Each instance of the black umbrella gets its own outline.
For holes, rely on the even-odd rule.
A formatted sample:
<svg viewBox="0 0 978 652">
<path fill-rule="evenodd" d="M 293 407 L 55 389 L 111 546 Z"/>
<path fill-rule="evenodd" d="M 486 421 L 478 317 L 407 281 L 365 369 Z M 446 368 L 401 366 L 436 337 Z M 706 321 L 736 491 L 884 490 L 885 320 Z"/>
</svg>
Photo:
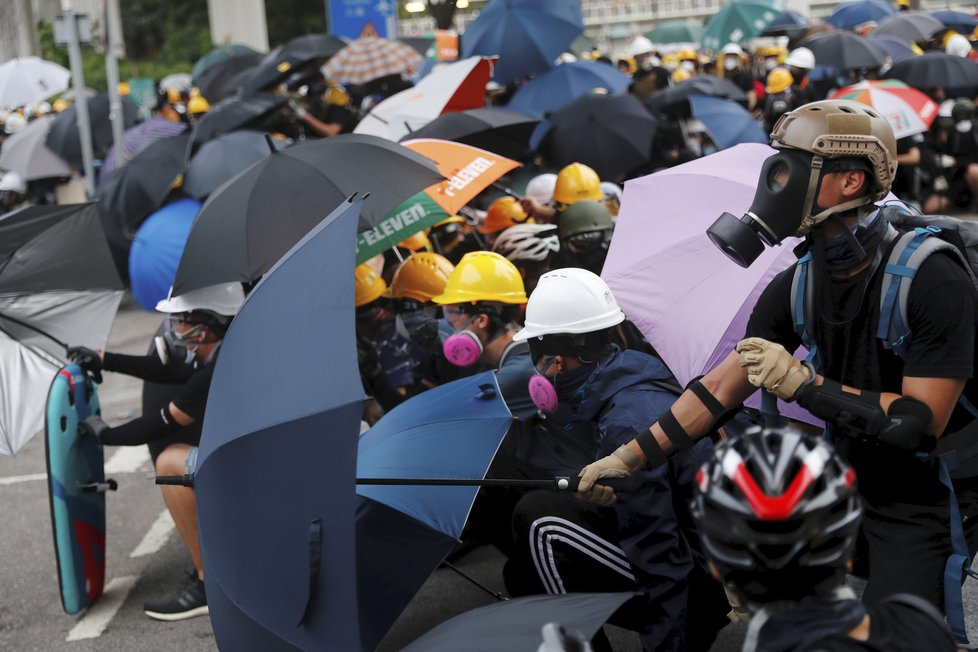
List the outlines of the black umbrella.
<svg viewBox="0 0 978 652">
<path fill-rule="evenodd" d="M 265 116 L 286 104 L 289 100 L 288 96 L 266 93 L 247 96 L 234 96 L 226 99 L 213 106 L 195 126 L 192 144 L 197 145 L 216 137 L 221 134 L 247 127 L 258 122 Z"/>
<path fill-rule="evenodd" d="M 241 78 L 237 76 L 244 71 L 252 71 L 264 58 L 263 54 L 252 52 L 229 57 L 205 69 L 194 81 L 200 92 L 209 102 L 216 103 L 236 94 L 241 83 Z"/>
<path fill-rule="evenodd" d="M 696 76 L 655 93 L 645 101 L 646 106 L 655 113 L 671 115 L 678 111 L 688 111 L 688 98 L 692 95 L 701 95 L 725 98 L 739 102 L 743 105 L 747 106 L 747 96 L 738 86 L 729 80 L 709 75 Z"/>
<path fill-rule="evenodd" d="M 518 158 L 527 152 L 531 136 L 539 121 L 522 113 L 500 108 L 481 108 L 460 112 L 445 113 L 423 127 L 405 136 L 402 140 L 421 138 L 431 138 L 454 141 L 487 150 L 509 158 Z"/>
<path fill-rule="evenodd" d="M 338 205 L 353 193 L 370 193 L 361 213 L 361 228 L 373 227 L 396 205 L 424 188 L 444 180 L 433 162 L 401 145 L 375 136 L 349 134 L 316 141 L 309 141 L 271 154 L 250 167 L 212 194 L 201 210 L 190 234 L 174 282 L 175 294 L 222 282 L 257 280 L 287 251 Z"/>
<path fill-rule="evenodd" d="M 47 147 L 69 163 L 77 167 L 82 165 L 81 145 L 77 126 L 76 107 L 73 106 L 58 114 L 52 124 L 46 140 Z M 112 145 L 113 139 L 108 95 L 103 93 L 88 99 L 89 122 L 91 127 L 93 150 L 96 158 L 102 158 L 108 148 Z M 138 105 L 127 98 L 122 98 L 124 130 L 140 121 L 141 114 Z"/>
<path fill-rule="evenodd" d="M 128 254 L 132 240 L 141 223 L 162 204 L 186 165 L 185 157 L 190 135 L 185 133 L 180 135 L 159 140 L 151 144 L 133 158 L 127 165 L 113 171 L 100 184 L 95 199 L 106 235 L 120 274 L 124 278 L 128 278 Z"/>
<path fill-rule="evenodd" d="M 874 70 L 879 68 L 886 62 L 887 54 L 883 47 L 877 43 L 853 33 L 844 31 L 833 32 L 818 34 L 802 42 L 801 46 L 809 48 L 812 52 L 819 66 L 831 67 L 843 70 Z"/>
<path fill-rule="evenodd" d="M 203 200 L 221 185 L 273 151 L 285 148 L 291 141 L 271 138 L 260 132 L 249 130 L 240 130 L 219 137 L 203 144 L 191 160 L 186 172 L 182 189 L 188 195 Z"/>
<path fill-rule="evenodd" d="M 551 126 L 539 149 L 551 165 L 561 167 L 577 161 L 593 168 L 602 179 L 615 180 L 649 161 L 657 121 L 633 95 L 614 96 L 592 93 L 579 98 L 562 109 L 549 115 L 548 120 Z"/>
<path fill-rule="evenodd" d="M 434 36 L 429 37 L 425 37 L 399 37 L 398 40 L 410 46 L 425 58 L 428 52 L 435 40 Z"/>
<path fill-rule="evenodd" d="M 942 22 L 927 12 L 909 12 L 887 17 L 873 30 L 872 35 L 892 35 L 909 42 L 922 42 L 927 41 L 936 33 L 946 28 Z"/>
<path fill-rule="evenodd" d="M 971 92 L 978 87 L 978 63 L 966 58 L 958 57 L 939 52 L 928 52 L 920 56 L 908 59 L 893 66 L 887 73 L 887 77 L 901 80 L 911 86 L 921 89 L 930 89 L 938 87 L 958 89 Z"/>
<path fill-rule="evenodd" d="M 281 82 L 301 68 L 318 68 L 331 56 L 346 46 L 347 42 L 339 37 L 329 34 L 308 34 L 293 39 L 271 51 L 256 67 L 243 86 L 243 92 L 251 93 L 266 89 Z"/>
</svg>

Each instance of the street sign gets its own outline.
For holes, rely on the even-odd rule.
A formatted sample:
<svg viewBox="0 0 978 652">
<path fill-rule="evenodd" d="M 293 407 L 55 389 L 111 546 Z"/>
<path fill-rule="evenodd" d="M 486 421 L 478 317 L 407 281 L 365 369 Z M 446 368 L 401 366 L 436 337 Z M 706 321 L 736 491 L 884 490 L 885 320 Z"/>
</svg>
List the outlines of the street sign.
<svg viewBox="0 0 978 652">
<path fill-rule="evenodd" d="M 395 21 L 396 7 L 395 0 L 328 0 L 330 31 L 337 35 L 355 39 L 362 36 L 373 35 L 388 38 L 396 38 L 396 26 Z"/>
<path fill-rule="evenodd" d="M 70 34 L 70 23 L 65 15 L 58 15 L 55 19 L 54 26 L 55 45 L 62 46 L 68 45 L 71 41 Z M 79 43 L 89 43 L 93 40 L 89 18 L 86 14 L 73 14 L 76 23 L 78 36 L 77 37 Z"/>
</svg>

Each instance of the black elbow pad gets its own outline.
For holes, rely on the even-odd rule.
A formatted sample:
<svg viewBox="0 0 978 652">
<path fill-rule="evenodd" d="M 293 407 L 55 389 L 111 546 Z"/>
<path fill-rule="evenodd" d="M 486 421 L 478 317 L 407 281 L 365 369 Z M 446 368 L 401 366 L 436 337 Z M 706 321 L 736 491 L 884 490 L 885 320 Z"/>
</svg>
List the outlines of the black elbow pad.
<svg viewBox="0 0 978 652">
<path fill-rule="evenodd" d="M 936 446 L 936 440 L 929 432 L 929 427 L 933 418 L 932 412 L 926 404 L 912 397 L 903 396 L 891 403 L 885 420 L 879 434 L 880 441 L 906 450 L 930 452 Z"/>
</svg>

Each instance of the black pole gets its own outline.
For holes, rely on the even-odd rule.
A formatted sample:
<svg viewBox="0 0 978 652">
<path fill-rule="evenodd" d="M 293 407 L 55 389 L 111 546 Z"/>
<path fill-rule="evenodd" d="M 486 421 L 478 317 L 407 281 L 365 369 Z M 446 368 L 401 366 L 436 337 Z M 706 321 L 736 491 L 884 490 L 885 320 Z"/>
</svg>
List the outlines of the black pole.
<svg viewBox="0 0 978 652">
<path fill-rule="evenodd" d="M 564 491 L 576 492 L 579 484 L 579 477 L 570 477 L 559 476 L 548 479 L 446 478 L 357 478 L 356 483 L 362 486 L 453 486 L 488 487 L 515 487 L 549 489 Z M 633 480 L 629 478 L 602 478 L 597 483 L 615 490 L 630 490 L 633 486 Z"/>
<path fill-rule="evenodd" d="M 507 601 L 511 598 L 500 593 L 493 591 L 480 582 L 447 561 L 442 561 L 440 565 L 456 573 L 476 586 L 495 598 L 500 601 Z"/>
</svg>

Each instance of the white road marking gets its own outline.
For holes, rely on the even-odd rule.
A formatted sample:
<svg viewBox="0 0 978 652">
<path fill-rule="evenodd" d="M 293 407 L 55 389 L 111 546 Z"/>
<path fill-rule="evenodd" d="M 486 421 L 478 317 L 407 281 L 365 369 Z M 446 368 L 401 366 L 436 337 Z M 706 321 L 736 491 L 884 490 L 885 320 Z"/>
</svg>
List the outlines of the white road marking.
<svg viewBox="0 0 978 652">
<path fill-rule="evenodd" d="M 105 587 L 104 593 L 91 609 L 90 608 L 71 630 L 66 638 L 67 642 L 89 639 L 99 637 L 123 604 L 128 594 L 137 581 L 137 576 L 132 575 L 111 579 Z"/>
<path fill-rule="evenodd" d="M 173 519 L 168 510 L 164 509 L 140 542 L 130 555 L 131 558 L 135 558 L 154 554 L 160 550 L 166 543 L 175 526 Z"/>
<path fill-rule="evenodd" d="M 142 466 L 150 461 L 150 456 L 148 450 L 145 446 L 125 446 L 119 448 L 106 463 L 104 468 L 106 476 L 123 473 L 130 473 L 138 471 Z"/>
<path fill-rule="evenodd" d="M 0 477 L 0 485 L 12 485 L 24 482 L 43 480 L 47 478 L 47 473 L 42 473 L 38 474 L 32 474 L 17 476 Z"/>
</svg>

